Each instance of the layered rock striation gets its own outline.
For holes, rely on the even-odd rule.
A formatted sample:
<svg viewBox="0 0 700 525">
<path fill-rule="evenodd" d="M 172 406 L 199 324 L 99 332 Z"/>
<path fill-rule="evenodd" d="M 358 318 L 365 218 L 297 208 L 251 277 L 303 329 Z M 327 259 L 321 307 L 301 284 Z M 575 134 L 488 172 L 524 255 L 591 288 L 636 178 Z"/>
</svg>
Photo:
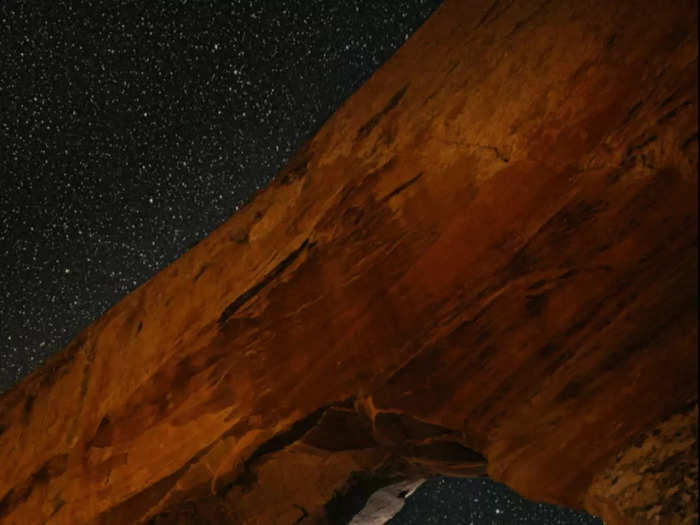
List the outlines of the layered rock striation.
<svg viewBox="0 0 700 525">
<path fill-rule="evenodd" d="M 651 519 L 667 524 L 677 509 L 692 509 L 698 472 L 683 454 L 692 433 L 665 432 L 697 402 L 697 2 L 652 0 L 552 2 L 449 1 L 316 133 L 271 185 L 216 231 L 89 326 L 70 345 L 0 399 L 0 523 L 28 525 L 162 523 L 342 523 L 379 487 L 432 474 L 488 475 L 529 498 L 589 510 L 616 524 Z M 640 497 L 616 487 L 615 477 L 644 488 Z M 659 428 L 656 444 L 630 456 L 634 443 L 651 438 Z"/>
</svg>

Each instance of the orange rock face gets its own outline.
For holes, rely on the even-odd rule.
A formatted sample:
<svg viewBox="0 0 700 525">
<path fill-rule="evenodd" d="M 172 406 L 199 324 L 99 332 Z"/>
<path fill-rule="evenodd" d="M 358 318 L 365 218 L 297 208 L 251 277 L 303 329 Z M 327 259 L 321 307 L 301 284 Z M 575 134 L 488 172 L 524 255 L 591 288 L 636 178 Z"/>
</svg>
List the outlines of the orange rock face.
<svg viewBox="0 0 700 525">
<path fill-rule="evenodd" d="M 197 246 L 94 322 L 62 352 L 0 399 L 0 524 L 181 523 L 336 523 L 352 510 L 354 498 L 393 479 L 439 472 L 465 476 L 487 473 L 526 497 L 599 512 L 611 523 L 630 523 L 642 514 L 623 507 L 634 498 L 604 499 L 605 474 L 627 468 L 616 459 L 641 432 L 649 431 L 697 400 L 697 3 L 690 1 L 465 2 L 449 0 L 321 129 L 269 188 Z M 645 501 L 662 521 L 666 506 L 655 510 L 653 492 Z"/>
</svg>

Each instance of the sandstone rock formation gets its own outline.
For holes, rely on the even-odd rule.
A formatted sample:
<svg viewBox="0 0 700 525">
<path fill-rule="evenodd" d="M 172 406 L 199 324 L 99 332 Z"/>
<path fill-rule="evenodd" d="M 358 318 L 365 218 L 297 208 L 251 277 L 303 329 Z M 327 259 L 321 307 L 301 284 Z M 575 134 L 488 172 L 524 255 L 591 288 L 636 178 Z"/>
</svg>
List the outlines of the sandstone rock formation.
<svg viewBox="0 0 700 525">
<path fill-rule="evenodd" d="M 616 516 L 617 520 L 624 522 L 624 518 L 635 523 L 656 524 L 698 524 L 697 497 L 697 471 L 698 467 L 697 434 L 697 404 L 687 411 L 674 415 L 646 433 L 642 433 L 624 450 L 620 452 L 609 469 L 595 478 L 588 491 L 586 507 L 601 515 L 614 515 L 624 510 L 624 516 Z"/>
<path fill-rule="evenodd" d="M 697 470 L 683 453 L 696 445 L 694 431 L 666 432 L 666 425 L 695 429 L 697 393 L 697 2 L 689 1 L 448 1 L 310 140 L 270 187 L 199 244 L 88 327 L 68 347 L 0 399 L 0 523 L 23 525 L 163 523 L 342 523 L 374 490 L 391 483 L 438 473 L 491 476 L 531 499 L 592 510 L 613 524 L 652 519 L 665 523 L 696 505 Z M 615 477 L 641 489 L 641 497 L 618 488 Z"/>
</svg>

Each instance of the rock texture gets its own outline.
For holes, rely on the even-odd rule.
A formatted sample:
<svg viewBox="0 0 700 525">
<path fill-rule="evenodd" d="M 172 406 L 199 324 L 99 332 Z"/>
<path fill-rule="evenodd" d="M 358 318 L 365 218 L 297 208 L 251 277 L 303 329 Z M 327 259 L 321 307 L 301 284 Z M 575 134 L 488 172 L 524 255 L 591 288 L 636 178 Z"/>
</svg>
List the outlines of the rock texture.
<svg viewBox="0 0 700 525">
<path fill-rule="evenodd" d="M 448 1 L 323 127 L 270 186 L 201 243 L 90 325 L 66 349 L 0 399 L 0 524 L 214 523 L 339 523 L 381 486 L 438 472 L 467 475 L 486 472 L 528 498 L 599 512 L 612 524 L 651 519 L 671 523 L 677 493 L 683 510 L 695 504 L 696 473 L 672 453 L 666 436 L 634 455 L 634 438 L 682 417 L 697 399 L 697 3 L 693 1 Z M 608 478 L 619 473 L 644 488 L 644 497 L 629 496 Z"/>
<path fill-rule="evenodd" d="M 641 433 L 626 450 L 620 452 L 612 466 L 593 481 L 587 495 L 587 508 L 596 509 L 600 515 L 612 512 L 623 512 L 617 519 L 633 523 L 687 525 L 698 524 L 697 492 L 698 464 L 697 435 L 697 404 L 684 413 L 676 414 L 650 431 Z"/>
</svg>

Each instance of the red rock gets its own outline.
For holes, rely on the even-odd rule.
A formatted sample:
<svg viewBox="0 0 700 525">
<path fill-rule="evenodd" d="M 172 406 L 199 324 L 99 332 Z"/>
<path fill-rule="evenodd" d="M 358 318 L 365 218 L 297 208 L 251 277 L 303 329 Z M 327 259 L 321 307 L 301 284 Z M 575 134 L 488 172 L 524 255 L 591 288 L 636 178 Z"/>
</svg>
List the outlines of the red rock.
<svg viewBox="0 0 700 525">
<path fill-rule="evenodd" d="M 467 2 L 449 0 L 320 130 L 270 187 L 188 253 L 113 307 L 49 362 L 0 399 L 0 520 L 3 524 L 162 523 L 295 523 L 331 523 L 351 511 L 355 500 L 398 478 L 417 478 L 434 472 L 477 476 L 484 471 L 526 497 L 601 513 L 611 523 L 632 523 L 639 511 L 606 495 L 605 473 L 637 469 L 615 459 L 638 437 L 697 401 L 697 3 L 689 1 Z M 668 475 L 643 497 L 654 519 L 663 517 Z"/>
</svg>

